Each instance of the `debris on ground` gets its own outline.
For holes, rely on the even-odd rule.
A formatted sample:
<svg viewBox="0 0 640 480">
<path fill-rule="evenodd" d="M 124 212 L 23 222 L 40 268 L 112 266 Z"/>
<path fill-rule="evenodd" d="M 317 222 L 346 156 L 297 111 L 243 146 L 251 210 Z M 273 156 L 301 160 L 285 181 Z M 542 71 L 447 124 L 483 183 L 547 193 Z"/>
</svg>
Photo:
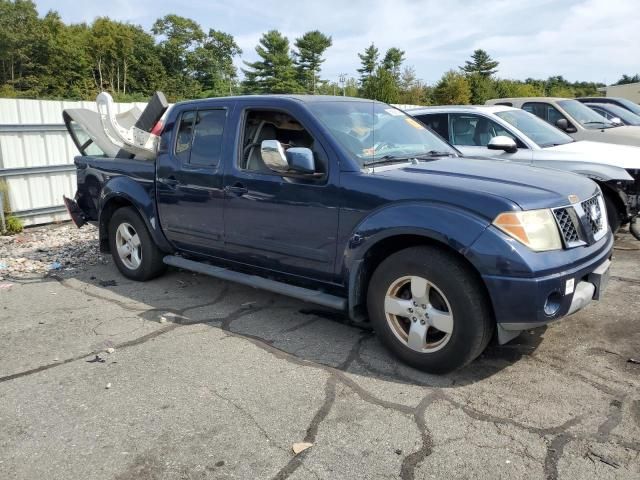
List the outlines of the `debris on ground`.
<svg viewBox="0 0 640 480">
<path fill-rule="evenodd" d="M 52 271 L 64 271 L 108 263 L 108 256 L 102 255 L 99 251 L 97 228 L 92 225 L 86 225 L 80 229 L 76 228 L 70 221 L 58 224 L 27 228 L 20 234 L 9 236 L 0 236 L 0 270 L 5 278 L 31 278 L 35 276 L 43 276 Z"/>
<path fill-rule="evenodd" d="M 613 460 L 610 459 L 591 450 L 590 450 L 586 453 L 585 457 L 590 459 L 594 464 L 596 459 L 597 460 L 616 469 L 620 468 L 620 464 L 619 464 Z"/>
<path fill-rule="evenodd" d="M 111 354 L 115 352 L 115 348 L 111 347 L 110 347 L 105 350 L 106 353 Z"/>
<path fill-rule="evenodd" d="M 313 446 L 313 444 L 312 443 L 304 442 L 297 442 L 299 443 L 294 443 L 292 446 L 293 453 L 296 455 Z"/>
<path fill-rule="evenodd" d="M 111 383 L 106 383 L 108 384 L 104 387 L 107 389 L 110 389 L 112 385 Z"/>
<path fill-rule="evenodd" d="M 0 290 L 7 289 L 11 288 L 14 284 L 12 283 L 1 283 L 0 286 Z"/>
<path fill-rule="evenodd" d="M 108 287 L 117 286 L 117 282 L 114 280 L 101 280 L 98 282 L 100 286 L 104 287 Z"/>
<path fill-rule="evenodd" d="M 98 355 L 95 355 L 94 359 L 88 360 L 85 362 L 90 363 L 104 363 L 107 361 Z"/>
<path fill-rule="evenodd" d="M 628 363 L 640 365 L 640 359 L 630 358 L 627 361 Z"/>
</svg>

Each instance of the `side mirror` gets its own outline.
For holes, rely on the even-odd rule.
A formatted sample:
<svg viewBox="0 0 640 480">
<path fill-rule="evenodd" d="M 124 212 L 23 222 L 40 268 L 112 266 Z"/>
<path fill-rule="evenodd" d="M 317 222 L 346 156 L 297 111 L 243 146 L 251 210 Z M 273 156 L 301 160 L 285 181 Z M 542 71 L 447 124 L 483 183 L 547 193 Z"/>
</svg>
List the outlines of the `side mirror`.
<svg viewBox="0 0 640 480">
<path fill-rule="evenodd" d="M 491 139 L 486 147 L 491 150 L 501 150 L 507 153 L 513 153 L 517 152 L 517 146 L 515 141 L 511 138 L 507 136 L 496 136 Z"/>
<path fill-rule="evenodd" d="M 286 157 L 288 161 L 289 170 L 290 169 L 296 172 L 306 174 L 315 173 L 315 161 L 312 150 L 308 148 L 296 147 L 291 147 L 286 152 Z"/>
<path fill-rule="evenodd" d="M 610 119 L 610 122 L 616 125 L 622 125 L 625 123 L 618 117 L 614 117 Z"/>
<path fill-rule="evenodd" d="M 267 167 L 272 170 L 279 172 L 285 172 L 290 168 L 285 153 L 284 149 L 279 141 L 275 140 L 263 140 L 261 143 L 261 157 Z"/>
</svg>

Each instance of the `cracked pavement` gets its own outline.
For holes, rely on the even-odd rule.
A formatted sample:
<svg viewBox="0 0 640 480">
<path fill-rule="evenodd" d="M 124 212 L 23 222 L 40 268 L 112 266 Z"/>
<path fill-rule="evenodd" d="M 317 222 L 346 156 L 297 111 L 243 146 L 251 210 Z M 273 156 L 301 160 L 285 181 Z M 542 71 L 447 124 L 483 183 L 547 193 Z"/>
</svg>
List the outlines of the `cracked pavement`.
<svg viewBox="0 0 640 480">
<path fill-rule="evenodd" d="M 371 331 L 350 325 L 338 314 L 288 298 L 174 269 L 159 279 L 143 284 L 123 279 L 112 265 L 89 266 L 86 270 L 27 280 L 4 279 L 14 285 L 0 290 L 0 479 L 234 479 L 393 479 L 470 478 L 625 479 L 640 478 L 640 366 L 627 360 L 640 357 L 640 243 L 623 234 L 618 240 L 612 278 L 604 300 L 548 328 L 526 332 L 506 346 L 491 345 L 484 355 L 465 369 L 447 376 L 429 376 L 399 363 L 388 355 Z M 295 456 L 290 447 L 297 442 L 310 442 L 314 446 Z M 100 286 L 107 280 L 116 280 L 116 286 Z M 105 362 L 88 362 L 98 355 Z"/>
</svg>

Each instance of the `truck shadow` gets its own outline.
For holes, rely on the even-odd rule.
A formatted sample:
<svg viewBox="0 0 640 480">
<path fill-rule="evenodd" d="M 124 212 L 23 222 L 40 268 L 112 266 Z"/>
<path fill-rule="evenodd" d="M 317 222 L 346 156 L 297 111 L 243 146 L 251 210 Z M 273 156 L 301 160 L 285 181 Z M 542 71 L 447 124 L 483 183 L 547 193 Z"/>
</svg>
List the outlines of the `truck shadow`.
<svg viewBox="0 0 640 480">
<path fill-rule="evenodd" d="M 172 323 L 179 327 L 206 325 L 246 339 L 285 360 L 308 365 L 314 364 L 368 377 L 413 385 L 452 387 L 466 385 L 486 379 L 517 362 L 524 356 L 532 354 L 541 342 L 545 329 L 526 331 L 508 344 L 501 346 L 494 340 L 480 357 L 466 367 L 448 375 L 430 375 L 407 366 L 388 353 L 371 329 L 361 325 L 353 325 L 345 315 L 290 298 L 188 272 L 171 269 L 162 277 L 145 283 L 131 281 L 121 276 L 112 263 L 58 279 L 68 285 L 76 284 L 79 291 L 87 291 L 87 287 L 103 300 L 129 304 L 143 304 L 149 307 L 138 315 L 148 322 Z"/>
</svg>

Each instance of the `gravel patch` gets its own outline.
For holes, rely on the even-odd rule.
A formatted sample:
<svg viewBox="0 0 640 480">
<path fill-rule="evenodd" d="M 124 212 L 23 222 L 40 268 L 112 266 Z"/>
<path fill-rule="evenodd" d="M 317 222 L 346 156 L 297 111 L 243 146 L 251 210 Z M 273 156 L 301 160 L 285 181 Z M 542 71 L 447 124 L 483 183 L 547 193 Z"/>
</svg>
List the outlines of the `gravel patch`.
<svg viewBox="0 0 640 480">
<path fill-rule="evenodd" d="M 0 280 L 14 278 L 29 278 L 40 277 L 54 271 L 66 271 L 81 270 L 93 265 L 107 263 L 107 257 L 99 252 L 98 237 L 98 229 L 92 225 L 86 225 L 79 229 L 70 222 L 26 229 L 20 234 L 9 236 L 0 236 Z"/>
</svg>

